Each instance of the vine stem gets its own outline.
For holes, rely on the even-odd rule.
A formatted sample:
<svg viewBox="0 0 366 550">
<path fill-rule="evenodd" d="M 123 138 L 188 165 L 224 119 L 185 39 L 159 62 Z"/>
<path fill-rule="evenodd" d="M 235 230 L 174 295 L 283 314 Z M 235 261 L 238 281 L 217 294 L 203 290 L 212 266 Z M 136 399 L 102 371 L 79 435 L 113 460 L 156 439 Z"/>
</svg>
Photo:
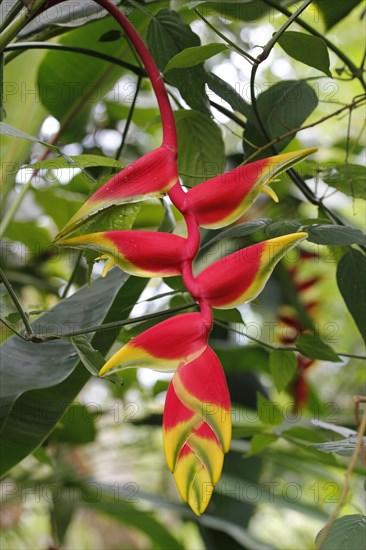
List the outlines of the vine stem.
<svg viewBox="0 0 366 550">
<path fill-rule="evenodd" d="M 308 31 L 312 35 L 322 39 L 326 43 L 327 47 L 335 53 L 339 59 L 341 59 L 349 69 L 352 75 L 359 80 L 365 91 L 366 89 L 366 84 L 363 78 L 362 73 L 362 65 L 360 69 L 337 47 L 326 37 L 324 33 L 320 33 L 317 31 L 310 25 L 300 19 L 297 22 L 303 29 Z M 290 18 L 291 12 L 286 8 L 276 3 L 276 4 L 271 0 L 263 0 L 265 3 Z"/>
<path fill-rule="evenodd" d="M 26 329 L 26 334 L 28 338 L 26 339 L 30 339 L 34 334 L 33 330 L 30 324 L 28 317 L 26 313 L 22 307 L 14 290 L 11 284 L 3 271 L 0 267 L 0 277 L 9 293 L 10 296 L 23 322 Z"/>
<path fill-rule="evenodd" d="M 185 310 L 197 306 L 197 302 L 192 302 L 162 311 L 144 315 L 134 319 L 130 319 L 92 326 L 66 333 L 56 334 L 33 334 L 32 342 L 40 343 L 53 340 L 66 339 L 76 336 L 90 333 L 106 331 L 132 324 L 157 318 L 169 314 Z"/>
<path fill-rule="evenodd" d="M 238 53 L 244 57 L 248 60 L 254 63 L 256 60 L 255 58 L 243 50 L 239 47 L 226 36 L 223 34 L 217 29 L 199 12 L 197 8 L 193 8 L 193 10 L 202 21 L 216 34 L 228 44 Z"/>
<path fill-rule="evenodd" d="M 296 347 L 288 346 L 277 346 L 254 337 L 237 330 L 230 326 L 230 324 L 217 320 L 215 320 L 215 324 L 218 326 L 240 335 L 268 349 L 276 351 L 285 351 L 300 352 Z M 355 354 L 344 353 L 335 351 L 338 356 L 357 359 L 362 360 L 366 360 L 366 356 L 363 356 Z"/>
<path fill-rule="evenodd" d="M 35 13 L 37 13 L 47 2 L 47 0 L 34 0 L 32 7 L 29 9 L 24 6 L 13 18 L 6 28 L 1 32 L 0 37 L 0 51 L 1 53 L 4 49 L 24 26 L 31 20 Z"/>
<path fill-rule="evenodd" d="M 330 515 L 315 544 L 315 549 L 320 550 L 327 537 L 328 533 L 336 518 L 340 510 L 343 506 L 346 500 L 350 487 L 352 473 L 357 463 L 358 457 L 363 448 L 363 437 L 366 427 L 366 406 L 365 408 L 363 417 L 358 429 L 356 445 L 347 468 L 340 498 L 331 515 Z"/>
</svg>

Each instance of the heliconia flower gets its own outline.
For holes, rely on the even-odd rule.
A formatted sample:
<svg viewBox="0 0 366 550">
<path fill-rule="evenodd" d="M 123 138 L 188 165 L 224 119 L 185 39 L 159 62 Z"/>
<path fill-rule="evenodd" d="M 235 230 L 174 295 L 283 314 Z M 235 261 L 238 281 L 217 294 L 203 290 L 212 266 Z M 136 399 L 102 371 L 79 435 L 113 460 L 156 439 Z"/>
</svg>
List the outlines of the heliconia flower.
<svg viewBox="0 0 366 550">
<path fill-rule="evenodd" d="M 165 456 L 168 467 L 173 472 L 177 487 L 182 497 L 197 515 L 202 514 L 208 505 L 215 485 L 219 479 L 222 470 L 224 454 L 229 450 L 232 426 L 229 394 L 223 370 L 219 360 L 211 348 L 207 348 L 197 359 L 180 367 L 174 375 L 167 392 L 163 421 L 163 435 Z"/>
<path fill-rule="evenodd" d="M 211 327 L 200 313 L 186 313 L 166 320 L 150 328 L 131 340 L 117 352 L 107 361 L 99 372 L 100 377 L 112 369 L 114 372 L 131 367 L 146 367 L 157 371 L 166 372 L 175 371 L 178 367 L 195 359 L 206 349 L 208 335 Z"/>
<path fill-rule="evenodd" d="M 156 276 L 163 277 L 181 275 L 181 265 L 186 247 L 186 238 L 163 232 L 136 230 L 114 230 L 83 235 L 63 240 L 60 245 L 83 249 L 91 249 L 99 252 L 101 258 L 108 257 L 103 272 L 103 278 L 114 265 L 118 265 L 127 273 L 143 277 L 152 277 Z"/>
<path fill-rule="evenodd" d="M 247 247 L 225 257 L 209 266 L 197 276 L 197 284 L 200 291 L 200 296 L 212 307 L 223 309 L 229 309 L 253 300 L 262 291 L 274 268 L 283 256 L 309 235 L 305 231 L 278 237 Z"/>
<path fill-rule="evenodd" d="M 185 210 L 194 215 L 200 226 L 211 229 L 217 229 L 225 226 L 237 220 L 252 204 L 261 192 L 266 193 L 278 203 L 278 199 L 275 193 L 268 185 L 277 175 L 286 170 L 312 153 L 317 149 L 303 149 L 303 150 L 282 154 L 244 165 L 202 183 L 194 187 L 187 192 Z"/>
<path fill-rule="evenodd" d="M 103 209 L 124 203 L 137 202 L 146 198 L 159 197 L 168 192 L 171 187 L 178 181 L 178 176 L 176 160 L 177 155 L 174 149 L 163 144 L 157 149 L 146 154 L 142 157 L 126 167 L 98 189 L 74 215 L 60 233 L 56 236 L 55 240 L 60 240 L 66 235 L 73 231 L 87 219 Z"/>
</svg>

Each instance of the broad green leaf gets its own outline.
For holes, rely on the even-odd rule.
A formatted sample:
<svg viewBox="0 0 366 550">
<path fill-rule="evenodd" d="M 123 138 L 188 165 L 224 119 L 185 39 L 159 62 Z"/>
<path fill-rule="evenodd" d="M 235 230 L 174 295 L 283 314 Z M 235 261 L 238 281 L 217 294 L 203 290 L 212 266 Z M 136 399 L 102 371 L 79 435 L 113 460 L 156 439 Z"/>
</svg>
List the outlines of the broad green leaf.
<svg viewBox="0 0 366 550">
<path fill-rule="evenodd" d="M 330 62 L 327 46 L 324 40 L 318 37 L 299 32 L 287 31 L 278 39 L 278 42 L 285 52 L 293 58 L 305 64 L 321 71 L 330 77 L 332 76 L 329 68 Z"/>
<path fill-rule="evenodd" d="M 283 416 L 281 411 L 276 403 L 270 401 L 259 392 L 257 392 L 257 408 L 258 414 L 260 419 L 264 424 L 275 425 L 281 424 L 283 420 Z"/>
<path fill-rule="evenodd" d="M 252 110 L 250 105 L 246 102 L 236 89 L 231 86 L 224 80 L 219 77 L 213 73 L 207 73 L 206 80 L 209 88 L 217 95 L 231 106 L 233 110 L 240 113 L 246 117 L 250 116 Z"/>
<path fill-rule="evenodd" d="M 26 139 L 26 140 L 42 144 L 43 145 L 52 151 L 58 154 L 62 154 L 61 150 L 56 146 L 42 140 L 38 139 L 38 138 L 11 126 L 3 122 L 0 122 L 0 134 L 11 137 L 22 139 Z"/>
<path fill-rule="evenodd" d="M 246 456 L 247 457 L 260 453 L 267 447 L 272 443 L 277 440 L 277 436 L 272 434 L 263 433 L 261 434 L 255 434 L 251 440 L 251 444 L 250 449 Z"/>
<path fill-rule="evenodd" d="M 346 515 L 340 518 L 338 518 L 332 523 L 325 539 L 320 548 L 320 550 L 364 550 L 366 539 L 366 516 L 358 514 Z M 322 531 L 320 531 L 316 538 L 316 542 L 321 535 Z"/>
<path fill-rule="evenodd" d="M 275 237 L 293 233 L 297 232 L 301 226 L 300 220 L 290 220 L 286 221 L 282 221 L 276 222 L 269 224 L 265 229 L 266 236 L 270 238 L 275 238 Z"/>
<path fill-rule="evenodd" d="M 218 175 L 224 171 L 225 165 L 225 153 L 224 144 L 220 129 L 216 124 L 209 116 L 199 112 L 191 110 L 180 110 L 175 112 L 175 117 L 177 128 L 179 145 L 178 166 L 180 175 L 185 185 L 192 186 Z"/>
<path fill-rule="evenodd" d="M 56 185 L 55 186 L 46 188 L 33 188 L 32 191 L 38 205 L 41 206 L 45 214 L 49 215 L 54 221 L 59 229 L 62 229 L 67 222 L 77 210 L 81 207 L 82 203 L 81 197 L 78 195 L 67 191 Z"/>
<path fill-rule="evenodd" d="M 224 367 L 226 372 L 239 373 L 245 370 L 253 370 L 263 372 L 269 372 L 268 364 L 269 354 L 264 348 L 253 345 L 249 346 L 232 346 L 224 345 L 219 341 L 214 342 L 214 349 Z M 236 336 L 240 339 L 240 334 Z M 246 388 L 240 388 L 243 390 Z M 245 335 L 245 330 L 243 332 Z"/>
<path fill-rule="evenodd" d="M 201 64 L 206 60 L 228 49 L 228 48 L 225 44 L 217 43 L 212 43 L 202 46 L 189 47 L 172 57 L 165 68 L 164 73 L 166 73 L 172 69 L 176 69 L 189 68 Z"/>
<path fill-rule="evenodd" d="M 83 155 L 71 156 L 66 159 L 65 157 L 58 157 L 37 162 L 33 164 L 27 165 L 27 168 L 44 169 L 52 170 L 53 169 L 75 168 L 77 167 L 82 168 L 101 167 L 110 167 L 122 169 L 123 165 L 119 161 L 112 158 L 96 155 L 85 154 Z"/>
<path fill-rule="evenodd" d="M 365 166 L 353 164 L 343 164 L 334 168 L 329 172 L 322 176 L 323 181 L 332 187 L 353 198 L 360 198 L 366 200 L 366 187 L 365 182 L 366 170 Z"/>
<path fill-rule="evenodd" d="M 366 342 L 366 287 L 365 283 L 366 277 L 366 256 L 357 250 L 352 250 L 341 258 L 337 268 L 337 284 L 348 309 L 352 316 L 365 342 Z"/>
<path fill-rule="evenodd" d="M 64 414 L 59 421 L 51 436 L 51 442 L 66 443 L 72 445 L 86 444 L 94 441 L 97 434 L 95 423 L 98 418 L 100 412 L 93 410 L 95 409 L 88 410 L 88 407 L 79 403 L 73 403 Z"/>
<path fill-rule="evenodd" d="M 310 226 L 306 226 L 302 229 L 309 233 L 308 241 L 323 245 L 351 245 L 353 244 L 366 245 L 366 237 L 360 230 L 350 227 L 335 225 L 312 225 Z"/>
<path fill-rule="evenodd" d="M 220 241 L 224 239 L 231 238 L 243 237 L 261 230 L 273 221 L 269 218 L 262 218 L 250 222 L 246 222 L 241 224 L 236 225 L 228 229 L 221 231 L 208 241 L 201 246 L 201 250 L 211 245 L 216 242 Z"/>
<path fill-rule="evenodd" d="M 317 95 L 312 87 L 304 81 L 289 80 L 277 83 L 272 86 L 260 94 L 257 99 L 257 106 L 263 123 L 271 139 L 278 137 L 286 133 L 290 130 L 294 130 L 301 127 L 302 125 L 316 107 L 318 103 Z M 268 141 L 259 126 L 253 111 L 248 120 L 244 134 L 244 146 L 247 157 L 256 150 L 245 141 L 246 140 L 258 147 L 265 145 Z M 277 152 L 281 151 L 295 138 L 295 134 L 282 140 L 275 145 Z M 264 151 L 262 155 L 256 158 L 263 158 L 268 156 L 268 151 Z"/>
<path fill-rule="evenodd" d="M 356 6 L 362 2 L 362 0 L 350 0 L 342 1 L 336 0 L 332 1 L 326 0 L 315 0 L 314 5 L 315 3 L 318 7 L 324 20 L 327 31 L 334 26 L 351 12 Z M 314 16 L 318 19 L 319 15 L 318 11 L 313 7 Z"/>
<path fill-rule="evenodd" d="M 343 360 L 334 352 L 333 348 L 321 340 L 317 334 L 313 334 L 303 333 L 296 341 L 296 347 L 299 352 L 303 355 L 310 358 L 327 361 L 338 362 Z"/>
<path fill-rule="evenodd" d="M 47 250 L 51 250 L 50 240 L 51 236 L 47 228 L 38 226 L 35 221 L 30 222 L 28 221 L 12 221 L 9 225 L 5 233 L 5 237 L 12 240 L 12 241 L 24 243 L 27 248 L 30 255 L 35 255 L 36 257 L 42 254 Z"/>
<path fill-rule="evenodd" d="M 4 105 L 6 113 L 4 119 L 8 126 L 15 128 L 21 128 L 24 133 L 32 136 L 37 135 L 45 116 L 45 111 L 39 100 L 32 91 L 37 87 L 35 83 L 38 64 L 45 52 L 33 51 L 22 52 L 20 57 L 5 65 L 3 79 L 3 93 Z M 31 150 L 34 144 L 29 139 L 14 139 L 14 136 L 3 134 L 0 139 L 1 177 L 4 195 L 11 189 L 15 182 L 16 175 L 21 165 L 29 160 Z M 19 81 L 19 75 L 22 76 L 23 85 Z"/>
<path fill-rule="evenodd" d="M 48 436 L 68 407 L 91 376 L 79 362 L 76 354 L 69 343 L 61 341 L 49 342 L 49 344 L 36 344 L 26 343 L 24 348 L 14 337 L 5 343 L 3 347 L 6 351 L 6 356 L 11 356 L 11 361 L 17 361 L 14 373 L 21 372 L 24 378 L 25 367 L 29 364 L 29 376 L 23 381 L 28 382 L 29 390 L 22 394 L 15 402 L 3 426 L 0 436 L 0 444 L 8 451 L 2 458 L 0 476 L 4 475 L 7 471 L 36 449 Z M 105 323 L 114 322 L 127 318 L 147 283 L 146 279 L 127 276 L 117 269 L 108 274 L 107 279 L 100 281 L 97 288 L 104 289 L 103 297 L 97 292 L 96 312 L 100 315 L 99 319 Z M 94 286 L 92 284 L 82 306 L 77 306 L 75 316 L 73 309 L 66 306 L 60 317 L 61 326 L 64 331 L 73 329 L 73 314 L 77 322 L 81 315 L 86 326 L 93 321 L 87 315 L 90 311 L 87 297 L 93 293 Z M 105 355 L 117 336 L 119 329 L 96 333 L 92 340 L 92 345 Z M 47 315 L 45 328 L 54 332 L 59 325 L 58 316 L 53 315 L 53 309 Z M 10 391 L 17 381 L 7 369 L 3 360 L 2 367 L 6 373 L 5 381 L 9 386 L 7 378 L 11 377 Z M 112 303 L 107 307 L 102 306 L 112 290 L 112 285 L 115 292 Z M 30 379 L 36 368 L 41 376 L 40 380 Z M 31 390 L 35 383 L 42 389 Z M 54 345 L 48 351 L 44 348 L 50 344 Z M 68 360 L 65 356 L 65 352 L 72 355 Z M 89 290 L 85 288 L 78 292 Z M 62 304 L 69 303 L 63 300 Z M 18 381 L 18 387 L 22 384 Z"/>
<path fill-rule="evenodd" d="M 270 369 L 277 391 L 281 392 L 289 383 L 293 378 L 296 372 L 297 366 L 297 359 L 295 353 L 291 351 L 277 350 L 271 351 L 269 363 Z"/>
<path fill-rule="evenodd" d="M 65 141 L 78 141 L 84 137 L 90 113 L 97 103 L 103 99 L 105 95 L 124 73 L 124 69 L 99 59 L 65 52 L 52 50 L 47 53 L 39 68 L 38 77 L 38 88 L 42 103 L 50 113 L 62 123 L 68 121 L 62 136 Z M 117 42 L 98 42 L 99 37 L 110 31 L 121 31 L 116 21 L 108 17 L 93 22 L 75 29 L 62 36 L 60 40 L 62 44 L 94 49 L 97 42 L 99 51 L 129 61 L 134 60 L 129 45 L 124 37 Z M 140 12 L 133 21 L 139 32 L 145 28 L 148 21 L 146 14 Z"/>
<path fill-rule="evenodd" d="M 94 349 L 89 339 L 84 335 L 78 335 L 69 339 L 70 342 L 76 350 L 78 354 L 80 360 L 86 368 L 92 375 L 96 376 L 101 368 L 105 362 L 104 357 L 98 351 Z"/>
<path fill-rule="evenodd" d="M 63 340 L 50 341 L 37 344 L 21 340 L 16 336 L 3 343 L 1 368 L 2 376 L 1 393 L 2 403 L 1 418 L 5 417 L 19 396 L 28 391 L 53 386 L 61 382 L 73 371 L 79 361 L 76 353 L 70 344 Z M 97 279 L 90 287 L 86 286 L 70 297 L 61 301 L 53 308 L 38 318 L 32 325 L 35 334 L 44 335 L 53 334 L 60 335 L 101 323 L 110 308 L 117 293 L 128 277 L 119 270 L 115 269 L 110 274 L 107 279 Z"/>
<path fill-rule="evenodd" d="M 162 9 L 152 18 L 147 31 L 147 44 L 160 70 L 163 72 L 170 59 L 187 48 L 200 46 L 200 39 L 183 20 L 177 12 L 166 9 Z M 171 71 L 167 77 L 168 82 L 177 87 L 186 103 L 193 109 L 205 112 L 208 112 L 208 104 L 205 90 L 206 74 L 202 64 L 194 67 L 186 69 L 175 69 Z"/>
</svg>

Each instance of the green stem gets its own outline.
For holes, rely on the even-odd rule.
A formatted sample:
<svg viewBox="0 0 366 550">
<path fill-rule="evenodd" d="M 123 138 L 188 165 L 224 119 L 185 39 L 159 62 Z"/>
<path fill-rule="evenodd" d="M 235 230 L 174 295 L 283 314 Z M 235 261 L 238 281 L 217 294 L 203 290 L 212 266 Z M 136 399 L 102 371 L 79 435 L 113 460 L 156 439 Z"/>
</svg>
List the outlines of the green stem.
<svg viewBox="0 0 366 550">
<path fill-rule="evenodd" d="M 66 298 L 69 290 L 75 278 L 80 265 L 81 260 L 83 255 L 83 251 L 80 251 L 78 254 L 73 270 L 67 284 L 64 289 L 62 293 L 61 298 L 62 299 Z"/>
<path fill-rule="evenodd" d="M 254 62 L 257 60 L 255 58 L 243 50 L 239 47 L 227 37 L 216 28 L 195 8 L 192 9 L 204 23 L 216 34 L 228 44 L 238 53 L 252 62 Z"/>
<path fill-rule="evenodd" d="M 25 51 L 29 49 L 42 49 L 64 51 L 94 57 L 122 67 L 127 69 L 134 73 L 139 77 L 143 77 L 147 76 L 146 71 L 142 68 L 106 54 L 85 48 L 74 46 L 70 46 L 63 44 L 39 42 L 16 42 L 18 43 L 7 45 L 4 51 L 24 50 Z M 11 56 L 6 56 L 5 63 L 6 64 L 12 60 Z"/>
<path fill-rule="evenodd" d="M 13 18 L 8 26 L 1 32 L 0 37 L 0 52 L 2 52 L 5 48 L 12 40 L 29 21 L 32 17 L 48 0 L 35 0 L 30 10 L 25 7 L 21 9 L 17 15 Z"/>
<path fill-rule="evenodd" d="M 314 0 L 307 0 L 292 14 L 290 14 L 289 18 L 279 30 L 275 33 L 271 39 L 266 45 L 262 53 L 258 56 L 257 61 L 258 62 L 264 61 L 269 55 L 271 51 L 281 36 L 311 3 Z"/>
<path fill-rule="evenodd" d="M 218 320 L 214 320 L 215 324 L 230 331 L 240 335 L 256 343 L 265 348 L 278 351 L 285 351 L 300 352 L 296 347 L 286 346 L 277 346 L 261 340 L 249 335 L 242 332 L 231 327 L 229 323 L 223 322 Z M 363 356 L 355 354 L 343 353 L 335 351 L 335 353 L 339 356 L 357 359 L 366 360 L 366 356 Z"/>
<path fill-rule="evenodd" d="M 197 306 L 196 302 L 192 302 L 183 305 L 174 307 L 167 310 L 141 316 L 137 318 L 114 322 L 91 326 L 86 328 L 62 334 L 38 334 L 33 336 L 32 341 L 39 343 L 52 340 L 65 339 L 84 334 L 106 331 L 132 324 L 157 318 L 169 314 L 174 313 Z"/>
<path fill-rule="evenodd" d="M 320 33 L 311 26 L 302 20 L 300 18 L 297 22 L 303 29 L 308 31 L 312 35 L 322 39 L 326 43 L 327 47 L 337 55 L 339 59 L 341 59 L 349 69 L 353 76 L 358 79 L 365 90 L 366 90 L 366 84 L 363 78 L 362 69 L 360 69 L 338 48 L 323 34 L 325 33 Z M 291 12 L 284 7 L 275 3 L 271 0 L 262 0 L 268 5 L 290 18 Z"/>
<path fill-rule="evenodd" d="M 127 136 L 129 130 L 133 115 L 136 103 L 140 89 L 142 80 L 140 76 L 137 81 L 136 88 L 131 106 L 126 121 L 125 127 L 123 132 L 122 139 L 120 146 L 115 157 L 118 161 L 122 154 Z"/>
<path fill-rule="evenodd" d="M 32 181 L 34 173 L 30 178 L 22 187 L 20 191 L 14 200 L 9 207 L 0 223 L 0 240 L 2 239 L 5 233 L 8 226 L 12 220 L 15 213 L 19 207 L 25 195 L 31 187 Z"/>
<path fill-rule="evenodd" d="M 0 267 L 0 277 L 9 293 L 10 296 L 23 322 L 26 329 L 26 334 L 30 339 L 34 334 L 33 330 L 29 322 L 28 316 L 23 309 L 13 288 L 12 287 L 3 270 Z"/>
<path fill-rule="evenodd" d="M 4 324 L 7 328 L 17 336 L 23 340 L 26 341 L 28 341 L 29 340 L 22 335 L 16 330 L 6 321 L 4 319 L 0 318 L 0 322 Z"/>
<path fill-rule="evenodd" d="M 24 7 L 24 4 L 19 0 L 17 0 L 9 10 L 4 18 L 0 27 L 0 32 L 2 32 L 8 26 Z"/>
</svg>

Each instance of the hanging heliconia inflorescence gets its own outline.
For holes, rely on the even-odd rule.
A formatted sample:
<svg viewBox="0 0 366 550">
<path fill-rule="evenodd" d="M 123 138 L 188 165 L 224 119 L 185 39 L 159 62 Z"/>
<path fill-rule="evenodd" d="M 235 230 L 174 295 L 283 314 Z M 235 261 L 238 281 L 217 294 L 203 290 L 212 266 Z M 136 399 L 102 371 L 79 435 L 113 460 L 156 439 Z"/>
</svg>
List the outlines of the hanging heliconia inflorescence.
<svg viewBox="0 0 366 550">
<path fill-rule="evenodd" d="M 212 307 L 228 309 L 251 301 L 261 292 L 275 266 L 286 253 L 308 236 L 302 232 L 282 236 L 247 247 L 217 261 L 194 277 L 192 267 L 200 245 L 199 226 L 218 229 L 234 222 L 248 209 L 262 191 L 277 200 L 275 193 L 268 185 L 274 177 L 314 151 L 309 149 L 283 154 L 248 164 L 197 185 L 187 192 L 182 188 L 178 178 L 177 161 L 178 146 L 174 117 L 162 77 L 142 40 L 123 14 L 107 0 L 95 0 L 102 6 L 121 24 L 144 64 L 157 98 L 161 115 L 163 134 L 162 146 L 147 154 L 123 170 L 97 190 L 73 217 L 57 237 L 58 244 L 77 248 L 98 250 L 107 261 L 103 275 L 115 264 L 130 274 L 146 277 L 182 276 L 185 286 L 199 306 L 199 312 L 181 314 L 157 324 L 131 340 L 111 357 L 100 370 L 100 376 L 131 367 L 145 367 L 159 371 L 174 371 L 167 393 L 163 422 L 163 436 L 166 461 L 174 476 L 180 494 L 197 515 L 203 513 L 209 502 L 214 486 L 221 474 L 224 455 L 229 449 L 231 437 L 230 399 L 223 369 L 215 353 L 208 345 L 208 337 L 213 325 Z M 187 238 L 167 233 L 148 231 L 105 231 L 67 238 L 69 234 L 80 227 L 87 218 L 102 210 L 113 206 L 159 196 L 168 195 L 174 205 L 183 215 L 187 228 Z"/>
</svg>

